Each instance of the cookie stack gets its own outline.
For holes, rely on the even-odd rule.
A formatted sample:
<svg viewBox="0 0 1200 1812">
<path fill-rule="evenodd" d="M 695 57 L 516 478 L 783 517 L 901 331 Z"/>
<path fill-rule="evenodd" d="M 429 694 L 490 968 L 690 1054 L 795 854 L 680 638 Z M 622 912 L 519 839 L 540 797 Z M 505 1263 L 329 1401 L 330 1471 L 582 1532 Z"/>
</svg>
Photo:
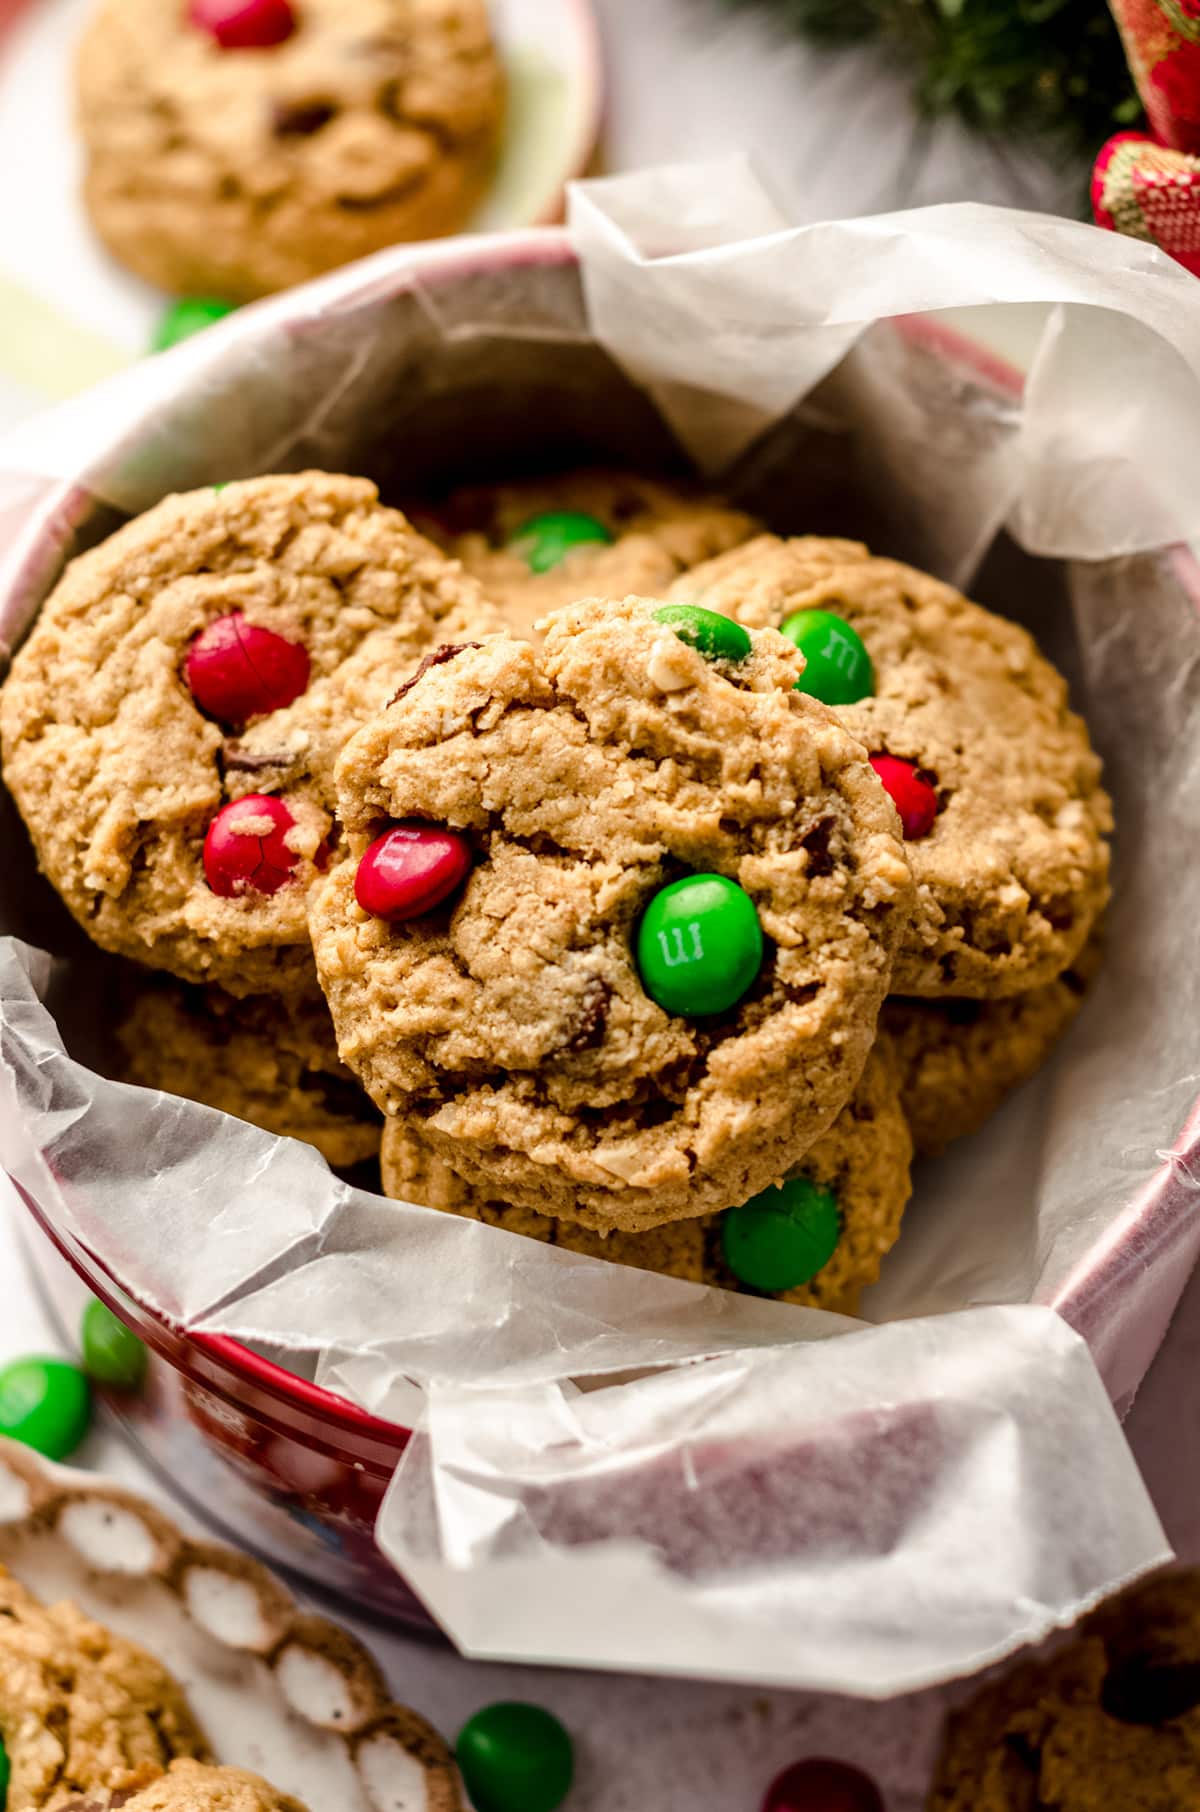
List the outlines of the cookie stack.
<svg viewBox="0 0 1200 1812">
<path fill-rule="evenodd" d="M 1109 807 L 1084 724 L 1068 710 L 1065 684 L 1023 631 L 934 580 L 846 541 L 779 540 L 722 502 L 635 477 L 588 473 L 455 496 L 421 518 L 441 550 L 360 480 L 318 474 L 262 479 L 167 501 L 69 568 L 16 660 L 0 704 L 5 771 L 47 874 L 98 944 L 176 979 L 141 986 L 124 1031 L 126 1073 L 320 1144 L 333 1164 L 358 1163 L 379 1141 L 387 1192 L 626 1264 L 849 1311 L 900 1231 L 913 1157 L 974 1128 L 1042 1059 L 1079 1004 L 1107 891 Z"/>
</svg>

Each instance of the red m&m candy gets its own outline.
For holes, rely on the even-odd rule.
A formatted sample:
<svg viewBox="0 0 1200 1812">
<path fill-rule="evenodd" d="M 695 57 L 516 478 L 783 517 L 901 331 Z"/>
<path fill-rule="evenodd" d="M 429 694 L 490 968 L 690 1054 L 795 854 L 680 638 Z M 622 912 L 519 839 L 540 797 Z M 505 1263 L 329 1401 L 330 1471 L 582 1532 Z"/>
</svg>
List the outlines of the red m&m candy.
<svg viewBox="0 0 1200 1812">
<path fill-rule="evenodd" d="M 211 35 L 223 49 L 245 49 L 268 48 L 285 41 L 296 30 L 296 18 L 290 0 L 190 0 L 189 15 L 192 24 Z"/>
<path fill-rule="evenodd" d="M 293 702 L 308 687 L 310 664 L 307 650 L 268 629 L 248 623 L 240 611 L 212 621 L 192 642 L 185 664 L 185 680 L 198 706 L 209 715 L 229 724 L 241 724 L 251 717 L 279 709 Z"/>
<path fill-rule="evenodd" d="M 397 824 L 377 837 L 359 861 L 355 885 L 356 900 L 363 910 L 388 922 L 402 922 L 432 910 L 460 886 L 472 865 L 468 839 L 455 831 L 419 822 Z"/>
<path fill-rule="evenodd" d="M 791 1766 L 773 1782 L 762 1804 L 762 1812 L 884 1812 L 884 1804 L 878 1789 L 868 1776 L 849 1764 L 826 1758 L 811 1758 Z"/>
<path fill-rule="evenodd" d="M 272 895 L 287 882 L 300 857 L 284 841 L 295 820 L 285 804 L 274 796 L 257 794 L 246 796 L 223 807 L 210 824 L 203 848 L 203 864 L 209 887 L 221 897 L 234 897 L 249 891 Z"/>
<path fill-rule="evenodd" d="M 871 764 L 894 803 L 901 818 L 905 840 L 917 840 L 929 834 L 937 815 L 938 803 L 934 787 L 923 778 L 913 764 L 886 754 L 877 754 L 870 757 Z"/>
</svg>

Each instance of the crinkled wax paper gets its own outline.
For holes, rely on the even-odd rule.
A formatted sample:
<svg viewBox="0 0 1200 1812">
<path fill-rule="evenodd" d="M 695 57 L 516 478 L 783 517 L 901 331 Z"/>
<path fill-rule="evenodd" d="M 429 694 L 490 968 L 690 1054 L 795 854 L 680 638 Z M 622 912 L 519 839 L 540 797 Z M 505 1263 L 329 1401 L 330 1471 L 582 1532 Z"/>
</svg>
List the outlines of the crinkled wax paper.
<svg viewBox="0 0 1200 1812">
<path fill-rule="evenodd" d="M 63 557 L 171 488 L 308 462 L 370 472 L 396 498 L 442 479 L 571 455 L 666 462 L 677 445 L 783 528 L 853 533 L 974 585 L 981 599 L 1026 621 L 1067 672 L 1105 759 L 1120 823 L 1107 964 L 1065 1046 L 981 1134 L 921 1169 L 903 1235 L 857 1322 L 643 1275 L 349 1188 L 312 1151 L 185 1102 L 102 1081 L 86 1064 L 103 1051 L 98 962 L 37 878 L 18 825 L 7 818 L 0 980 L 0 1155 L 21 1188 L 60 1229 L 98 1252 L 125 1287 L 177 1322 L 249 1340 L 378 1413 L 418 1426 L 379 1520 L 382 1544 L 466 1651 L 888 1694 L 968 1670 L 1073 1617 L 1099 1594 L 1164 1558 L 1165 1544 L 1113 1411 L 1137 1389 L 1200 1245 L 1197 1150 L 1188 1142 L 1200 1067 L 1191 849 L 1200 815 L 1200 578 L 1175 542 L 1200 526 L 1200 286 L 1150 248 L 1068 223 L 968 207 L 792 230 L 741 168 L 613 179 L 576 190 L 571 243 L 556 232 L 398 252 L 256 308 L 42 420 L 0 451 L 0 632 L 16 642 Z M 933 310 L 999 301 L 1054 302 L 1026 393 L 942 330 Z"/>
</svg>

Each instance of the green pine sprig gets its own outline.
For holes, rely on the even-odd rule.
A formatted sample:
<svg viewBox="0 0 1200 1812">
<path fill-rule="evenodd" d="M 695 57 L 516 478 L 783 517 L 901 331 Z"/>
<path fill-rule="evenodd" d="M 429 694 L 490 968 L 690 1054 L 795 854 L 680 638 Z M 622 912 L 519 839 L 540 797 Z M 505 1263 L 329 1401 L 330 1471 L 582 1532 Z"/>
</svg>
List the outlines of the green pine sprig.
<svg viewBox="0 0 1200 1812">
<path fill-rule="evenodd" d="M 732 0 L 732 4 L 757 5 L 818 42 L 835 47 L 877 38 L 903 57 L 913 71 L 918 105 L 931 116 L 956 113 L 973 126 L 992 131 L 1066 140 L 1072 148 L 1092 153 L 1113 130 L 1137 124 L 1142 114 L 1113 19 L 1104 0 Z"/>
</svg>

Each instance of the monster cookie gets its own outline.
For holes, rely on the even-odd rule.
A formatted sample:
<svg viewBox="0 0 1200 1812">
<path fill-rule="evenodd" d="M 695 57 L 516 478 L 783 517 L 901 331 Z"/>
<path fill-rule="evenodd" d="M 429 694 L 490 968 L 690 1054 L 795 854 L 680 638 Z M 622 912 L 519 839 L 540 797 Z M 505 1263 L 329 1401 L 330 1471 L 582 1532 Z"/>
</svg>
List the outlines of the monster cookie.
<svg viewBox="0 0 1200 1812">
<path fill-rule="evenodd" d="M 1093 936 L 1073 965 L 1053 981 L 1027 993 L 996 1000 L 892 998 L 886 1003 L 881 1021 L 893 1039 L 900 1065 L 900 1097 L 918 1155 L 936 1155 L 953 1141 L 977 1131 L 1010 1094 L 1039 1069 L 1077 1015 L 1101 959 L 1099 939 Z"/>
<path fill-rule="evenodd" d="M 160 0 L 100 0 L 80 47 L 77 70 L 79 117 L 87 155 L 85 198 L 95 227 L 114 255 L 143 278 L 165 289 L 241 301 L 283 288 L 399 241 L 459 231 L 485 189 L 496 152 L 503 110 L 503 80 L 482 0 L 194 0 L 164 6 Z"/>
<path fill-rule="evenodd" d="M 184 1760 L 173 1763 L 168 1771 L 146 1786 L 131 1792 L 108 1793 L 92 1792 L 59 1801 L 52 1812 L 141 1812 L 306 1812 L 299 1801 L 278 1791 L 257 1775 L 235 1768 Z"/>
<path fill-rule="evenodd" d="M 1071 1640 L 1048 1659 L 1031 1661 L 985 1687 L 950 1719 L 928 1804 L 929 1812 L 1028 1812 L 1042 1807 L 1062 1812 L 1180 1812 L 1200 1806 L 1200 1574 L 1194 1571 L 1166 1573 L 1127 1591 L 1085 1619 Z"/>
<path fill-rule="evenodd" d="M 842 722 L 867 748 L 900 813 L 918 892 L 912 927 L 897 956 L 893 987 L 906 995 L 991 997 L 1020 993 L 1046 984 L 1076 959 L 1107 898 L 1110 809 L 1084 723 L 1068 709 L 1066 684 L 1023 629 L 970 602 L 944 583 L 850 543 L 764 536 L 680 578 L 670 596 L 728 614 L 742 624 L 781 626 L 806 655 L 805 687 L 836 709 Z"/>
<path fill-rule="evenodd" d="M 790 1190 L 768 1189 L 763 1196 L 727 1214 L 687 1219 L 643 1232 L 604 1234 L 524 1208 L 510 1208 L 479 1195 L 423 1144 L 420 1130 L 392 1119 L 385 1127 L 381 1157 L 385 1192 L 394 1198 L 449 1211 L 590 1256 L 693 1281 L 775 1295 L 788 1302 L 853 1314 L 862 1290 L 877 1279 L 881 1260 L 895 1241 L 910 1191 L 911 1138 L 899 1102 L 897 1065 L 888 1040 L 882 1036 L 873 1048 L 856 1091 L 826 1134 L 809 1150 Z M 745 1281 L 731 1267 L 731 1262 L 753 1272 Z"/>
<path fill-rule="evenodd" d="M 415 532 L 364 480 L 312 473 L 257 479 L 167 499 L 72 564 L 44 606 L 0 696 L 4 776 L 30 830 L 41 866 L 89 934 L 107 949 L 240 994 L 312 989 L 304 898 L 307 885 L 328 859 L 337 835 L 332 809 L 332 764 L 347 734 L 380 707 L 432 644 L 470 637 L 495 623 L 474 582 Z"/>
<path fill-rule="evenodd" d="M 582 597 L 660 596 L 677 574 L 747 539 L 758 527 L 752 518 L 688 487 L 619 472 L 585 471 L 517 483 L 465 489 L 453 493 L 427 527 L 432 538 L 442 541 L 477 577 L 515 635 L 530 637 L 540 616 Z"/>
<path fill-rule="evenodd" d="M 334 1168 L 346 1168 L 371 1159 L 378 1151 L 382 1122 L 351 1072 L 340 1063 L 328 1011 L 322 998 L 229 997 L 222 990 L 148 979 L 140 983 L 117 1029 L 121 1076 L 129 1082 L 181 1096 L 238 1117 L 275 1134 L 311 1142 Z"/>
<path fill-rule="evenodd" d="M 0 1738 L 10 1766 L 6 1812 L 49 1812 L 71 1797 L 133 1792 L 154 1780 L 178 1757 L 204 1757 L 207 1749 L 177 1686 L 149 1654 L 87 1619 L 68 1603 L 45 1608 L 0 1568 Z"/>
<path fill-rule="evenodd" d="M 579 603 L 553 616 L 542 650 L 503 634 L 430 663 L 341 755 L 338 801 L 356 856 L 313 892 L 311 919 L 319 975 L 333 1012 L 341 1054 L 385 1112 L 416 1126 L 430 1149 L 485 1195 L 599 1228 L 636 1230 L 737 1205 L 790 1173 L 848 1100 L 863 1068 L 912 896 L 893 811 L 862 749 L 823 707 L 796 690 L 796 651 L 775 632 L 746 633 L 722 618 L 636 600 Z"/>
</svg>

